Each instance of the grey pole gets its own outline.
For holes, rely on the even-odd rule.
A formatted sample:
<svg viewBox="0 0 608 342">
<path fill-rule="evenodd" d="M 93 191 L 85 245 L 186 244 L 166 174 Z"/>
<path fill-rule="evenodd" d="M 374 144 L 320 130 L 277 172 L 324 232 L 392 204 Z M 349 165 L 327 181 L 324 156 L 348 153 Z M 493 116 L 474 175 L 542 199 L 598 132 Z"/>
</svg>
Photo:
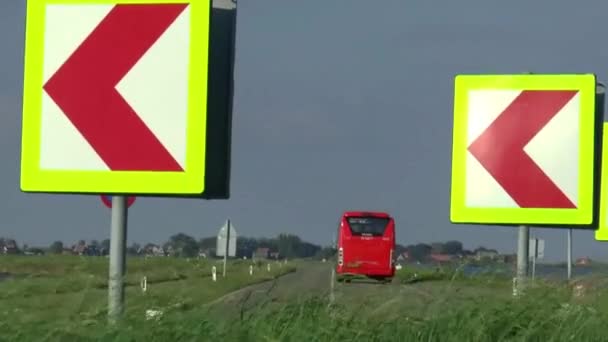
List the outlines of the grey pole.
<svg viewBox="0 0 608 342">
<path fill-rule="evenodd" d="M 532 259 L 532 279 L 534 282 L 535 277 L 536 267 L 536 257 L 533 256 Z"/>
<path fill-rule="evenodd" d="M 567 250 L 567 276 L 568 280 L 570 280 L 572 275 L 572 229 L 568 229 Z"/>
<path fill-rule="evenodd" d="M 116 321 L 122 314 L 124 310 L 124 278 L 126 266 L 126 259 L 125 255 L 126 247 L 127 225 L 127 196 L 112 196 L 111 224 L 110 254 L 109 277 L 108 306 L 108 314 L 110 321 Z"/>
<path fill-rule="evenodd" d="M 525 225 L 519 226 L 518 239 L 517 268 L 517 276 L 516 274 L 518 293 L 521 293 L 521 291 L 525 285 L 526 277 L 528 276 L 529 256 L 529 240 L 530 236 L 529 231 L 529 227 Z M 527 74 L 534 74 L 529 71 L 523 73 Z"/>
<path fill-rule="evenodd" d="M 223 277 L 227 276 L 226 275 L 227 259 L 227 257 L 229 253 L 230 237 L 230 233 L 231 227 L 230 219 L 227 220 L 227 225 L 226 230 L 227 228 L 226 238 L 225 242 L 226 241 L 224 257 L 223 264 Z"/>
<path fill-rule="evenodd" d="M 534 247 L 533 249 L 533 253 L 535 253 L 531 256 L 528 256 L 532 258 L 532 279 L 534 282 L 536 271 L 536 264 L 538 252 L 538 239 L 534 238 L 533 237 L 532 242 Z"/>
<path fill-rule="evenodd" d="M 528 266 L 529 258 L 528 254 L 529 250 L 529 227 L 524 225 L 519 227 L 518 240 L 517 267 L 517 287 L 521 290 L 524 286 L 528 272 Z"/>
<path fill-rule="evenodd" d="M 330 279 L 330 289 L 329 300 L 330 304 L 333 304 L 335 300 L 335 281 L 336 283 L 335 276 L 335 268 L 332 267 Z"/>
</svg>

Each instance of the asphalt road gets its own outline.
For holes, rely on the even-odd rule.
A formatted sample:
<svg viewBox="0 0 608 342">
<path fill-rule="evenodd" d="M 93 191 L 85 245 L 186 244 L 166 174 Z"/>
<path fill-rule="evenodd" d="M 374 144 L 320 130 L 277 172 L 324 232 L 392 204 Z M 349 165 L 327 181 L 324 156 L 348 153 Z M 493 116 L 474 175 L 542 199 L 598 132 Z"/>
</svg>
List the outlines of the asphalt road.
<svg viewBox="0 0 608 342">
<path fill-rule="evenodd" d="M 273 302 L 286 300 L 290 300 L 312 295 L 325 295 L 329 293 L 331 281 L 331 265 L 324 263 L 303 262 L 298 264 L 296 271 L 285 275 L 273 280 L 249 286 L 228 294 L 210 303 L 210 306 L 235 307 L 242 305 L 252 306 L 264 302 Z"/>
<path fill-rule="evenodd" d="M 464 304 L 497 297 L 510 297 L 512 293 L 511 287 L 501 288 L 489 287 L 485 284 L 455 283 L 444 281 L 423 282 L 405 285 L 394 282 L 390 284 L 383 284 L 373 281 L 354 281 L 350 283 L 341 283 L 333 282 L 334 287 L 331 291 L 332 277 L 332 263 L 304 262 L 298 264 L 297 271 L 281 277 L 273 281 L 253 285 L 231 293 L 209 304 L 210 315 L 224 321 L 229 321 L 233 318 L 238 319 L 254 308 L 266 305 L 279 305 L 312 296 L 323 296 L 329 304 L 332 292 L 335 304 L 353 306 L 356 310 L 350 310 L 360 316 L 364 315 L 369 317 L 386 319 L 392 316 L 408 314 L 417 317 L 431 315 L 445 309 L 445 307 Z"/>
<path fill-rule="evenodd" d="M 335 302 L 362 303 L 366 298 L 378 301 L 385 302 L 403 290 L 404 286 L 396 284 L 384 284 L 374 281 L 353 281 L 347 284 L 334 282 L 332 291 L 332 268 L 333 264 L 317 262 L 303 262 L 298 264 L 295 272 L 282 276 L 275 280 L 250 286 L 231 293 L 216 300 L 208 305 L 212 315 L 224 318 L 234 315 L 238 316 L 258 306 L 272 304 L 280 304 L 290 301 L 307 298 L 313 296 L 321 296 L 328 299 L 328 303 L 332 293 Z"/>
</svg>

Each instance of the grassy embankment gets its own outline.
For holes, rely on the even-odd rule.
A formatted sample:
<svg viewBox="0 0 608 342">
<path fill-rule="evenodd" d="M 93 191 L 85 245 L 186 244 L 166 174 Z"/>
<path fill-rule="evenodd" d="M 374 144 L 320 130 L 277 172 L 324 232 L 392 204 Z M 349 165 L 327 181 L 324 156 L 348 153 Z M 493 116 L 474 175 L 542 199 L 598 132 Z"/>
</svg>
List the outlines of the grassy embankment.
<svg viewBox="0 0 608 342">
<path fill-rule="evenodd" d="M 2 297 L 1 339 L 18 340 L 40 340 L 177 341 L 345 341 L 604 341 L 608 335 L 608 294 L 602 278 L 586 281 L 586 295 L 576 296 L 569 285 L 539 281 L 520 297 L 512 298 L 510 278 L 505 276 L 483 275 L 468 277 L 452 269 L 434 270 L 402 269 L 397 276 L 399 284 L 371 286 L 343 285 L 356 293 L 360 289 L 360 300 L 353 300 L 353 296 L 344 297 L 330 306 L 326 296 L 313 296 L 303 301 L 291 301 L 250 311 L 240 319 L 221 325 L 209 317 L 205 308 L 196 303 L 207 302 L 238 282 L 235 275 L 229 283 L 211 283 L 193 263 L 168 259 L 147 264 L 141 259 L 129 265 L 133 284 L 144 271 L 151 275 L 156 271 L 159 278 L 185 279 L 151 285 L 148 293 L 144 295 L 134 285 L 128 292 L 128 311 L 122 325 L 108 328 L 104 320 L 105 290 L 91 287 L 77 292 L 61 292 L 66 288 L 52 282 L 52 276 L 8 282 L 0 285 Z M 80 284 L 103 284 L 105 274 L 104 264 L 74 262 L 57 265 L 64 273 L 83 278 Z M 158 320 L 146 320 L 143 314 L 144 308 L 162 307 L 166 313 Z M 41 287 L 18 288 L 18 281 L 50 281 Z M 59 306 L 53 313 L 41 308 L 52 303 Z M 95 274 L 96 281 L 85 282 L 83 274 Z M 16 312 L 9 305 L 22 305 Z M 31 294 L 18 300 L 24 294 Z"/>
<path fill-rule="evenodd" d="M 85 257 L 63 256 L 39 257 L 10 256 L 0 258 L 0 274 L 7 273 L 11 275 L 9 279 L 0 282 L 0 339 L 18 340 L 43 339 L 45 335 L 58 331 L 65 333 L 72 331 L 90 332 L 91 325 L 100 327 L 105 323 L 107 299 L 108 258 L 100 257 Z M 295 270 L 294 266 L 272 264 L 271 271 L 256 265 L 253 276 L 249 276 L 249 261 L 230 261 L 227 268 L 227 277 L 222 279 L 222 263 L 210 260 L 167 258 L 129 258 L 127 266 L 126 293 L 126 317 L 144 318 L 146 310 L 179 311 L 194 309 L 225 294 L 251 284 L 271 279 L 279 275 Z M 211 269 L 214 264 L 217 270 L 217 283 L 211 280 Z M 147 277 L 147 291 L 143 293 L 140 284 L 143 276 Z"/>
<path fill-rule="evenodd" d="M 538 280 L 530 284 L 526 292 L 518 297 L 512 297 L 512 278 L 503 272 L 465 276 L 460 268 L 447 268 L 432 270 L 405 268 L 398 272 L 396 284 L 364 288 L 368 295 L 362 296 L 353 291 L 350 296 L 344 296 L 333 305 L 329 305 L 326 298 L 314 297 L 302 302 L 287 303 L 278 310 L 252 312 L 230 330 L 220 330 L 208 325 L 204 333 L 211 336 L 246 341 L 475 341 L 606 341 L 608 334 L 608 288 L 605 275 L 597 275 L 568 284 L 564 282 Z M 172 323 L 164 322 L 166 332 Z M 340 287 L 356 289 L 349 284 Z"/>
</svg>

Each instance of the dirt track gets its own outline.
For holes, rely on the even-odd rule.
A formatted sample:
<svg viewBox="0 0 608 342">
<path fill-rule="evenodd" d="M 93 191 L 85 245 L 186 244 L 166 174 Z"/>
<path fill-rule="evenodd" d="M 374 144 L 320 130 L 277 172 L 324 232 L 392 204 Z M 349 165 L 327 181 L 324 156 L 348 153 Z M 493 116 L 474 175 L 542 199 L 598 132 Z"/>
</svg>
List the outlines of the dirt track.
<svg viewBox="0 0 608 342">
<path fill-rule="evenodd" d="M 387 318 L 392 316 L 401 315 L 405 312 L 422 316 L 443 310 L 446 305 L 459 305 L 467 302 L 483 300 L 484 297 L 492 298 L 498 296 L 508 298 L 511 294 L 511 289 L 507 287 L 499 289 L 487 286 L 481 283 L 473 285 L 469 283 L 452 283 L 448 281 L 437 281 L 417 283 L 409 285 L 399 284 L 395 282 L 391 284 L 382 284 L 372 281 L 358 282 L 354 281 L 348 284 L 334 282 L 333 296 L 336 303 L 345 305 L 359 307 L 354 311 L 360 313 L 367 312 L 373 317 L 382 317 Z M 281 304 L 294 299 L 312 296 L 325 296 L 330 299 L 331 270 L 332 265 L 328 263 L 312 262 L 298 263 L 297 271 L 281 277 L 273 281 L 253 285 L 231 293 L 209 304 L 211 316 L 230 321 L 230 317 L 237 318 L 255 307 L 266 304 Z"/>
<path fill-rule="evenodd" d="M 268 303 L 274 303 L 313 296 L 329 296 L 331 292 L 332 275 L 332 263 L 305 262 L 298 264 L 296 271 L 274 280 L 250 286 L 231 293 L 216 300 L 208 305 L 212 313 L 225 317 L 229 315 L 237 315 L 254 307 Z M 349 284 L 342 284 L 334 282 L 334 297 L 337 301 L 343 298 L 363 298 L 380 294 L 393 296 L 403 286 L 387 284 L 383 285 L 374 281 L 364 282 L 353 282 Z"/>
<path fill-rule="evenodd" d="M 250 304 L 257 303 L 261 301 L 275 301 L 295 298 L 312 294 L 317 294 L 321 295 L 328 292 L 330 288 L 331 267 L 327 264 L 319 263 L 302 263 L 297 266 L 297 271 L 280 277 L 274 280 L 252 285 L 226 295 L 209 304 L 211 306 L 236 306 L 244 302 Z"/>
</svg>

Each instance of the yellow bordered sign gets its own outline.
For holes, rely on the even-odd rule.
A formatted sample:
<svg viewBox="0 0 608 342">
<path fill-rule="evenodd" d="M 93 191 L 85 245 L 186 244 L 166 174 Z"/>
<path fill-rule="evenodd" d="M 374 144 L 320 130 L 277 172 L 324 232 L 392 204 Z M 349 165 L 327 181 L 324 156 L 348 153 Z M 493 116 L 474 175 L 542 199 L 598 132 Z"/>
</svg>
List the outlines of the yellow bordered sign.
<svg viewBox="0 0 608 342">
<path fill-rule="evenodd" d="M 601 187 L 600 194 L 600 209 L 598 226 L 595 232 L 595 240 L 600 241 L 608 241 L 608 166 L 608 123 L 604 123 L 603 131 L 602 152 L 601 182 L 600 187 Z"/>
<path fill-rule="evenodd" d="M 21 174 L 21 190 L 28 192 L 161 194 L 199 194 L 204 191 L 208 61 L 211 0 L 27 0 Z"/>
<path fill-rule="evenodd" d="M 593 222 L 594 133 L 595 129 L 595 99 L 596 79 L 593 74 L 534 75 L 458 75 L 455 81 L 451 203 L 450 220 L 455 223 L 570 225 L 587 225 Z"/>
</svg>

